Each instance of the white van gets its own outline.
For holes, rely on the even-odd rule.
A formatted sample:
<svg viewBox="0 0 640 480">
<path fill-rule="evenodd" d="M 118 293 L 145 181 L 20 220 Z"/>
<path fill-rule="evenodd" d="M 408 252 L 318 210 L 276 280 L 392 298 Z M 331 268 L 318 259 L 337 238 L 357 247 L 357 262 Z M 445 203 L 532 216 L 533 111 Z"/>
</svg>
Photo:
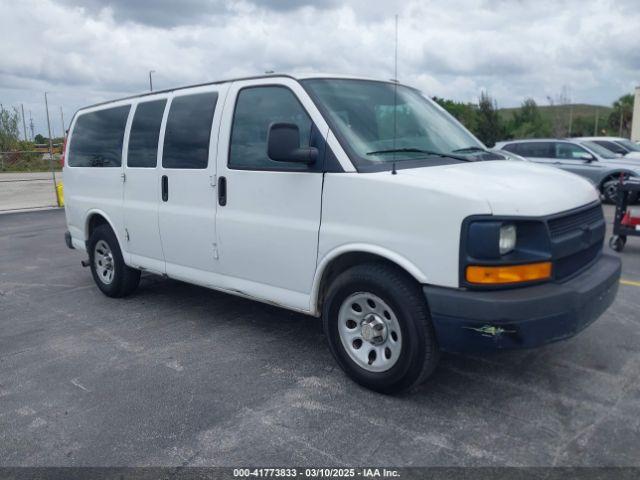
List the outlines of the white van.
<svg viewBox="0 0 640 480">
<path fill-rule="evenodd" d="M 87 251 L 94 280 L 104 293 L 115 298 L 133 293 L 143 270 L 321 317 L 331 350 L 339 364 L 354 380 L 377 391 L 394 392 L 416 385 L 434 371 L 440 352 L 532 347 L 572 336 L 598 317 L 612 303 L 618 288 L 620 260 L 602 252 L 605 224 L 596 189 L 580 177 L 545 166 L 505 160 L 490 151 L 435 103 L 415 89 L 395 83 L 352 78 L 273 75 L 233 80 L 146 94 L 81 109 L 73 119 L 65 152 L 64 172 L 68 247 Z"/>
</svg>

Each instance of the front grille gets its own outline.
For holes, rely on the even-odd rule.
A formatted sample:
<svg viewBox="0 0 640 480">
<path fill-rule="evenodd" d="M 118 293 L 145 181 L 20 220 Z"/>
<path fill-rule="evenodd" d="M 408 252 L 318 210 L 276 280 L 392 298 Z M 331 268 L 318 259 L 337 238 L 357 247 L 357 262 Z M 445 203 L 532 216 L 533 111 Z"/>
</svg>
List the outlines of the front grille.
<svg viewBox="0 0 640 480">
<path fill-rule="evenodd" d="M 593 262 L 601 252 L 606 228 L 602 208 L 599 204 L 595 206 L 579 211 L 552 218 L 547 221 L 552 245 L 552 252 L 554 263 L 554 277 L 558 280 L 563 280 L 575 274 Z"/>
<path fill-rule="evenodd" d="M 590 225 L 604 220 L 602 208 L 599 204 L 595 206 L 585 210 L 549 220 L 548 223 L 552 241 L 580 229 L 585 225 Z"/>
<path fill-rule="evenodd" d="M 602 243 L 599 242 L 585 249 L 577 252 L 568 256 L 558 259 L 554 264 L 554 275 L 557 280 L 562 280 L 574 274 L 592 262 L 600 253 L 602 249 Z"/>
</svg>

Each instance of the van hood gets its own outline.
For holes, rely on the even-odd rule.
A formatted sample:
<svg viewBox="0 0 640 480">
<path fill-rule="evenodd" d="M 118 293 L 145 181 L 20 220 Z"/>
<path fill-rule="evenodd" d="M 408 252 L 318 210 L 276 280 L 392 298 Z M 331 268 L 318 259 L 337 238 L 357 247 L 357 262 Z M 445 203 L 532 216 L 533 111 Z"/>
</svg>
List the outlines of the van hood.
<svg viewBox="0 0 640 480">
<path fill-rule="evenodd" d="M 485 200 L 494 215 L 511 215 L 544 216 L 576 208 L 599 200 L 599 194 L 593 184 L 579 176 L 556 168 L 532 163 L 499 160 L 501 161 L 487 161 L 398 170 L 397 180 L 413 184 L 418 181 L 426 188 L 438 189 L 460 196 L 467 196 L 471 200 Z"/>
</svg>

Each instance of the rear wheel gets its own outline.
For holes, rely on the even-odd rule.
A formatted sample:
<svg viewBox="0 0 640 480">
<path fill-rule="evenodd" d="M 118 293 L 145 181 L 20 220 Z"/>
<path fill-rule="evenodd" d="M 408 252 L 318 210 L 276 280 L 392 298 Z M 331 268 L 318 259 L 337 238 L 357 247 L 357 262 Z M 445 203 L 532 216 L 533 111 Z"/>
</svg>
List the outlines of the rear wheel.
<svg viewBox="0 0 640 480">
<path fill-rule="evenodd" d="M 381 264 L 367 264 L 353 267 L 339 275 L 330 286 L 323 310 L 323 320 L 331 351 L 342 369 L 354 380 L 365 387 L 384 393 L 393 393 L 408 389 L 421 383 L 434 371 L 439 358 L 439 352 L 425 299 L 419 285 L 397 268 Z"/>
<path fill-rule="evenodd" d="M 140 271 L 127 266 L 124 262 L 117 238 L 109 225 L 104 224 L 95 228 L 91 235 L 87 246 L 92 274 L 95 282 L 102 292 L 109 297 L 123 297 L 129 295 L 137 288 L 140 278 Z"/>
</svg>

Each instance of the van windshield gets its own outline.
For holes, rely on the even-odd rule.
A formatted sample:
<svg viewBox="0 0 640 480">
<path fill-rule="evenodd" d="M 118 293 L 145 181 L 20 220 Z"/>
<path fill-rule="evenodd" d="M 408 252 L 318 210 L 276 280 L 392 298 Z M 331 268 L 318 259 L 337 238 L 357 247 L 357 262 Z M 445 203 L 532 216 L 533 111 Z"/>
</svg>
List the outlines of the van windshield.
<svg viewBox="0 0 640 480">
<path fill-rule="evenodd" d="M 457 163 L 456 156 L 476 154 L 486 152 L 484 145 L 447 113 L 415 89 L 387 82 L 345 79 L 308 79 L 301 82 L 322 111 L 334 131 L 350 154 L 357 167 L 369 167 L 377 165 L 387 165 L 394 161 L 399 163 L 420 160 L 423 166 L 435 161 L 441 165 L 444 158 L 433 154 L 453 154 L 454 158 L 448 158 L 447 163 Z"/>
</svg>

